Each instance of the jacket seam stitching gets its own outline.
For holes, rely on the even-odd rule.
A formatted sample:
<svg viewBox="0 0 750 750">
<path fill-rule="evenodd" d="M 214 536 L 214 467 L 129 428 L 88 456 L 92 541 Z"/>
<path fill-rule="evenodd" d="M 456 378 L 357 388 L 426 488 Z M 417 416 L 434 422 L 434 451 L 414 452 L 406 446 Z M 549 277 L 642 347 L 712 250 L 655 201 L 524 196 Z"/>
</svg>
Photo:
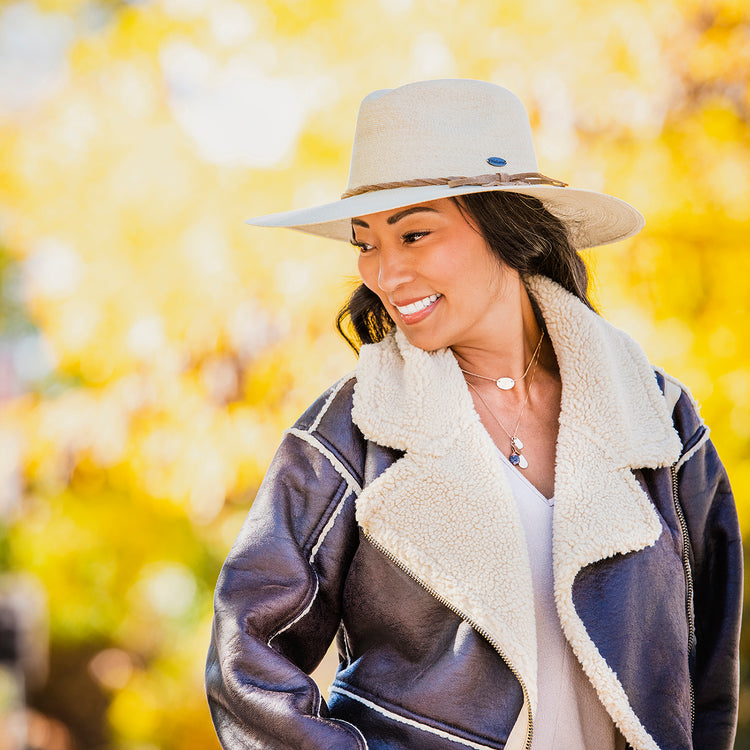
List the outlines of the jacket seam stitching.
<svg viewBox="0 0 750 750">
<path fill-rule="evenodd" d="M 272 633 L 267 640 L 267 644 L 270 645 L 273 639 L 293 626 L 309 613 L 318 595 L 320 587 L 318 575 L 313 565 L 314 559 L 322 544 L 325 537 L 330 531 L 341 512 L 347 500 L 351 495 L 351 489 L 342 496 L 342 498 L 338 501 L 337 506 L 331 516 L 325 524 L 309 553 L 307 560 L 308 566 L 314 582 L 312 594 L 309 601 L 301 611 L 285 624 Z"/>
<path fill-rule="evenodd" d="M 345 732 L 350 737 L 354 734 L 358 745 L 361 747 L 360 740 L 364 741 L 364 750 L 368 749 L 367 742 L 359 729 L 348 721 L 332 718 L 325 718 L 318 714 L 310 716 L 314 720 L 320 722 L 331 728 Z M 320 700 L 322 704 L 322 696 L 319 691 Z"/>
<path fill-rule="evenodd" d="M 369 700 L 355 694 L 337 685 L 333 685 L 330 689 L 331 692 L 335 692 L 350 698 L 387 717 L 393 720 L 435 735 L 447 740 L 473 748 L 476 750 L 495 750 L 490 746 L 459 737 L 450 733 L 402 716 L 394 712 L 388 710 Z"/>
<path fill-rule="evenodd" d="M 358 484 L 363 484 L 359 477 L 362 476 L 351 463 L 349 459 L 350 457 L 340 450 L 337 445 L 328 440 L 319 430 L 315 433 L 309 433 L 322 445 L 324 449 L 328 450 L 335 459 L 341 463 L 349 474 L 353 477 Z"/>
<path fill-rule="evenodd" d="M 325 538 L 332 528 L 342 511 L 347 501 L 352 494 L 351 488 L 338 501 L 337 506 L 331 516 L 325 524 L 312 548 L 308 557 L 308 563 L 311 574 L 314 580 L 313 592 L 309 601 L 302 611 L 285 624 L 270 635 L 266 643 L 270 645 L 272 640 L 282 633 L 289 629 L 307 615 L 311 609 L 318 595 L 320 589 L 319 578 L 313 565 L 315 557 L 323 543 Z"/>
<path fill-rule="evenodd" d="M 311 566 L 310 570 L 314 580 L 313 591 L 309 601 L 302 611 L 285 624 L 272 633 L 267 640 L 267 645 L 271 646 L 271 643 L 276 637 L 285 632 L 302 619 L 311 609 L 316 599 L 319 592 L 319 583 L 318 576 L 314 569 Z"/>
<path fill-rule="evenodd" d="M 320 537 L 326 529 L 332 516 L 336 514 L 339 504 L 352 493 L 343 478 L 337 477 L 337 483 L 335 491 L 331 495 L 328 502 L 322 511 L 317 517 L 317 521 L 304 540 L 299 542 L 300 549 L 303 555 L 309 563 L 312 563 L 312 551 L 316 546 Z"/>
<path fill-rule="evenodd" d="M 360 738 L 363 744 L 364 750 L 368 750 L 369 746 L 366 739 L 361 731 L 357 726 L 350 722 L 342 719 L 336 718 L 331 718 L 330 721 L 340 723 L 350 728 L 358 735 L 358 741 Z"/>
<path fill-rule="evenodd" d="M 710 433 L 710 429 L 707 425 L 702 425 L 704 433 L 694 446 L 693 446 L 682 456 L 679 459 L 675 465 L 675 470 L 679 470 L 700 448 L 702 448 L 709 439 Z"/>
<path fill-rule="evenodd" d="M 349 488 L 355 495 L 359 495 L 362 489 L 360 484 L 340 460 L 313 435 L 306 431 L 293 427 L 285 431 L 285 434 L 290 434 L 308 443 L 319 452 L 322 456 L 326 458 L 335 471 L 343 478 Z"/>
<path fill-rule="evenodd" d="M 332 529 L 342 512 L 344 507 L 353 493 L 350 487 L 338 503 L 333 513 L 324 526 L 310 552 L 309 559 L 309 563 L 313 564 L 317 554 L 324 542 L 328 534 Z"/>
<path fill-rule="evenodd" d="M 341 378 L 332 388 L 331 392 L 312 423 L 306 431 L 310 433 L 316 431 L 329 408 L 343 387 L 354 377 L 354 373 L 349 373 L 349 374 Z"/>
</svg>

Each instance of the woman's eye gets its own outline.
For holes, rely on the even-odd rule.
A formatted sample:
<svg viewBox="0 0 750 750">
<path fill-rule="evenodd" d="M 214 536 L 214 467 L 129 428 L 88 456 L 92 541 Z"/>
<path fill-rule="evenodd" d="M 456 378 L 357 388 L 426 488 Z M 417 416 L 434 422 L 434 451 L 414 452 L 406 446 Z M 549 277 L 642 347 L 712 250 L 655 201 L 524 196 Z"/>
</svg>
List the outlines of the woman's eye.
<svg viewBox="0 0 750 750">
<path fill-rule="evenodd" d="M 350 244 L 358 250 L 360 254 L 366 253 L 374 247 L 366 243 L 357 241 L 351 239 Z"/>
<path fill-rule="evenodd" d="M 406 244 L 410 244 L 415 242 L 421 239 L 430 234 L 430 231 L 417 231 L 413 232 L 408 232 L 402 235 L 402 239 Z"/>
</svg>

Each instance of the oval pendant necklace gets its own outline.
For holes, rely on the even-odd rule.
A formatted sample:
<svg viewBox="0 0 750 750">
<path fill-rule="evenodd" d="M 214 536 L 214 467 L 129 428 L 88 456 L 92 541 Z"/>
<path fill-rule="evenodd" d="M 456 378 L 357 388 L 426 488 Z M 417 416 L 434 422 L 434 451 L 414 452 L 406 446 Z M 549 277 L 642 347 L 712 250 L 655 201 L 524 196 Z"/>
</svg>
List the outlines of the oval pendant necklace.
<svg viewBox="0 0 750 750">
<path fill-rule="evenodd" d="M 528 402 L 536 370 L 537 359 L 539 348 L 538 346 L 530 363 L 530 367 L 533 363 L 533 368 L 526 396 L 518 417 L 513 433 L 509 433 L 499 419 L 489 407 L 481 395 L 476 387 L 467 381 L 467 386 L 473 390 L 489 414 L 493 418 L 508 437 L 510 442 L 510 452 L 508 459 L 511 464 L 521 469 L 525 469 L 529 466 L 528 461 L 521 452 L 524 447 L 523 443 L 517 435 L 518 428 L 525 409 Z"/>
<path fill-rule="evenodd" d="M 512 389 L 519 380 L 523 380 L 528 373 L 540 349 L 545 334 L 543 330 L 539 341 L 525 370 L 522 375 L 515 379 L 508 376 L 504 376 L 497 378 L 481 375 L 467 371 L 461 368 L 461 371 L 465 374 L 471 375 L 478 378 L 494 381 L 498 388 L 505 391 Z"/>
</svg>

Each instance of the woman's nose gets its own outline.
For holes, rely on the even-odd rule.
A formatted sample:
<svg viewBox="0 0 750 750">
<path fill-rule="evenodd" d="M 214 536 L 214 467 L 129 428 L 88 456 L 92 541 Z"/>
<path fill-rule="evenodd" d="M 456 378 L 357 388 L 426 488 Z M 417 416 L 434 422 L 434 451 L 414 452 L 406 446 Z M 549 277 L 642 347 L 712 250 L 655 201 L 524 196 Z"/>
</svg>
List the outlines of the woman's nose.
<svg viewBox="0 0 750 750">
<path fill-rule="evenodd" d="M 402 284 L 413 279 L 414 274 L 408 263 L 404 252 L 399 249 L 391 249 L 383 247 L 380 252 L 379 257 L 378 286 L 383 292 L 392 292 Z"/>
</svg>

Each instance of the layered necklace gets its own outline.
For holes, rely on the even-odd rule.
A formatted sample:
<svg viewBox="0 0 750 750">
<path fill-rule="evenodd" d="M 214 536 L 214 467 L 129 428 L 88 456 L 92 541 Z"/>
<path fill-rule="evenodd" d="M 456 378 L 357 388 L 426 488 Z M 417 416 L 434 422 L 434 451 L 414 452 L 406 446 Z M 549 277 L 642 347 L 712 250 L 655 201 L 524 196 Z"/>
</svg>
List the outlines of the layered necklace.
<svg viewBox="0 0 750 750">
<path fill-rule="evenodd" d="M 481 375 L 467 371 L 461 368 L 461 371 L 465 374 L 471 375 L 475 377 L 487 380 L 491 380 L 495 382 L 497 387 L 502 390 L 511 390 L 517 382 L 524 379 L 538 356 L 544 336 L 544 331 L 542 331 L 539 341 L 526 369 L 521 376 L 514 378 L 507 376 L 502 376 L 497 378 Z"/>
<path fill-rule="evenodd" d="M 525 470 L 529 465 L 527 460 L 521 452 L 524 446 L 517 433 L 522 417 L 529 399 L 537 366 L 541 345 L 544 335 L 544 330 L 524 374 L 518 380 L 525 378 L 526 374 L 531 370 L 531 376 L 524 401 L 514 428 L 511 435 L 485 401 L 476 387 L 467 381 L 467 385 L 473 390 L 489 414 L 497 423 L 510 440 L 510 452 L 508 459 L 511 464 Z M 499 389 L 508 390 L 515 385 L 515 381 L 507 388 L 503 388 L 500 384 L 501 378 L 496 381 Z M 462 369 L 464 373 L 478 377 L 492 380 L 496 379 L 469 373 Z"/>
</svg>

